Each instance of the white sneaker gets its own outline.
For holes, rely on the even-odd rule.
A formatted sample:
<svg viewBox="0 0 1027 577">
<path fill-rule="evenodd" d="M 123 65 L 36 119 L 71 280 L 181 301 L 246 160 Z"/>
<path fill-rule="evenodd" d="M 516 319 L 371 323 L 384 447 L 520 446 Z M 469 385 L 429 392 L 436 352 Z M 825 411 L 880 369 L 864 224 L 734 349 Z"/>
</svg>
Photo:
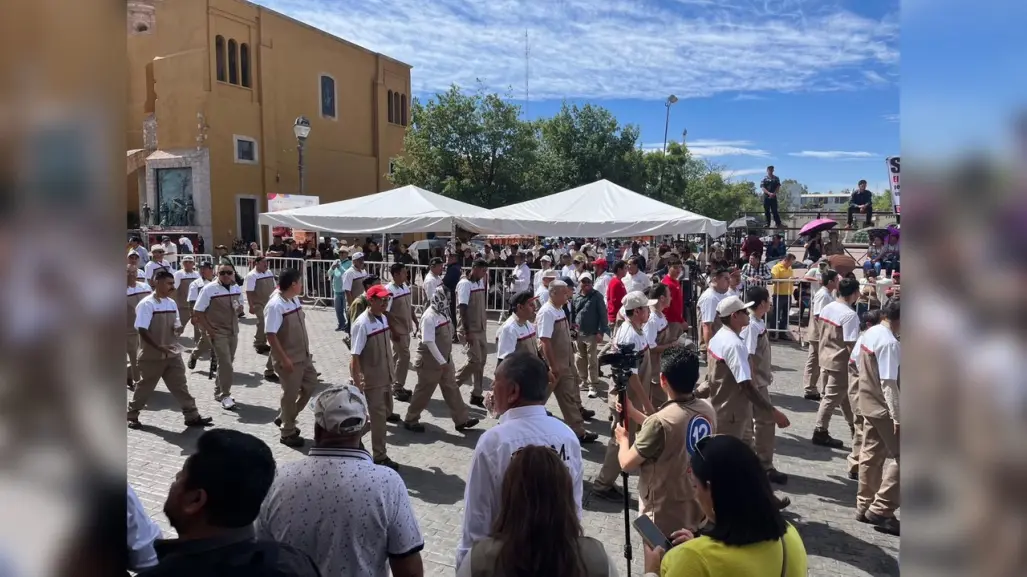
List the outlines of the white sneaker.
<svg viewBox="0 0 1027 577">
<path fill-rule="evenodd" d="M 235 402 L 230 396 L 226 396 L 221 400 L 221 404 L 224 410 L 233 410 L 235 407 Z"/>
<path fill-rule="evenodd" d="M 588 387 L 588 392 L 587 394 L 588 398 L 597 398 L 598 396 L 598 392 L 595 386 L 593 385 L 592 385 Z"/>
</svg>

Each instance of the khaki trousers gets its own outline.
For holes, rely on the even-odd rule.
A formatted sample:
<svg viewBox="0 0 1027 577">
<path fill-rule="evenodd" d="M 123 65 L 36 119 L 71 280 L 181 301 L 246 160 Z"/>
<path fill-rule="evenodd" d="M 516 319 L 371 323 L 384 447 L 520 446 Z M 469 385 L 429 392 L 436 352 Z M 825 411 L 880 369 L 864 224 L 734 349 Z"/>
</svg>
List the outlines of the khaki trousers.
<svg viewBox="0 0 1027 577">
<path fill-rule="evenodd" d="M 363 390 L 368 404 L 369 423 L 365 426 L 364 433 L 370 432 L 372 453 L 374 460 L 379 461 L 387 458 L 386 436 L 387 432 L 387 418 L 392 413 L 393 405 L 392 391 L 390 386 L 377 386 Z"/>
<path fill-rule="evenodd" d="M 203 354 L 208 353 L 212 349 L 209 336 L 205 331 L 200 331 L 200 335 L 191 354 L 192 357 L 199 359 Z"/>
<path fill-rule="evenodd" d="M 451 360 L 446 365 L 438 369 L 421 367 L 416 370 L 417 381 L 410 400 L 404 422 L 411 423 L 418 422 L 421 414 L 427 406 L 437 388 L 441 388 L 444 401 L 449 409 L 454 424 L 459 425 L 466 423 L 469 418 L 469 408 L 461 396 L 455 377 L 455 367 Z"/>
<path fill-rule="evenodd" d="M 288 372 L 282 370 L 281 363 L 274 363 L 282 389 L 279 418 L 282 422 L 281 429 L 281 437 L 286 438 L 298 433 L 296 426 L 296 421 L 299 414 L 308 403 L 318 381 L 312 362 L 308 360 L 299 362 L 294 362 L 292 371 Z"/>
<path fill-rule="evenodd" d="M 140 338 L 138 334 L 127 333 L 128 379 L 133 385 L 138 385 L 141 379 L 141 375 L 138 362 L 138 358 L 140 347 Z"/>
<path fill-rule="evenodd" d="M 267 339 L 265 331 L 264 309 L 264 305 L 259 305 L 255 304 L 254 307 L 256 319 L 256 330 L 253 343 L 254 347 L 267 346 Z"/>
<path fill-rule="evenodd" d="M 848 393 L 848 381 L 849 375 L 847 371 L 833 371 L 824 369 L 823 372 L 826 383 L 824 394 L 821 400 L 816 420 L 816 429 L 828 430 L 830 420 L 836 408 L 840 407 L 847 423 L 852 426 L 854 421 Z"/>
<path fill-rule="evenodd" d="M 472 396 L 479 397 L 483 395 L 482 389 L 484 368 L 487 352 L 486 333 L 467 333 L 464 348 L 467 358 L 466 363 L 460 367 L 456 374 L 456 381 L 459 387 L 470 381 L 472 385 Z"/>
<path fill-rule="evenodd" d="M 409 334 L 402 334 L 398 340 L 393 340 L 392 346 L 394 371 L 396 388 L 405 388 L 407 378 L 410 366 L 411 355 L 410 350 L 411 339 Z"/>
<path fill-rule="evenodd" d="M 657 369 L 648 387 L 649 395 L 649 399 L 652 405 L 657 409 L 667 402 L 668 398 L 660 384 L 660 371 Z"/>
<path fill-rule="evenodd" d="M 127 419 L 138 419 L 139 415 L 159 381 L 163 379 L 165 385 L 180 407 L 187 420 L 197 418 L 199 414 L 194 399 L 188 390 L 186 376 L 186 367 L 180 355 L 175 355 L 166 359 L 160 360 L 143 360 L 138 362 L 141 378 L 134 391 L 132 399 L 128 404 Z"/>
<path fill-rule="evenodd" d="M 804 368 L 803 383 L 804 393 L 811 394 L 821 394 L 825 387 L 825 376 L 822 372 L 819 362 L 819 343 L 816 341 L 809 341 L 809 353 Z"/>
<path fill-rule="evenodd" d="M 677 341 L 685 331 L 685 323 L 673 322 L 668 324 L 668 329 L 671 341 Z"/>
<path fill-rule="evenodd" d="M 223 335 L 215 334 L 212 338 L 212 346 L 214 353 L 217 357 L 218 366 L 216 378 L 216 385 L 215 400 L 219 401 L 226 397 L 230 397 L 230 393 L 233 382 L 234 373 L 233 368 L 233 363 L 238 343 L 238 335 Z"/>
<path fill-rule="evenodd" d="M 555 384 L 550 391 L 550 395 L 555 396 L 565 423 L 572 431 L 580 437 L 585 433 L 584 422 L 581 412 L 582 407 L 579 390 L 577 384 L 577 374 L 572 367 L 564 367 L 558 376 Z"/>
<path fill-rule="evenodd" d="M 745 440 L 745 430 L 753 428 L 753 406 L 750 402 L 746 402 L 731 412 L 725 411 L 717 413 L 716 434 L 722 434 Z"/>
<path fill-rule="evenodd" d="M 599 384 L 598 367 L 598 346 L 595 335 L 589 336 L 579 335 L 575 343 L 576 353 L 575 357 L 576 363 L 576 370 L 584 385 L 590 385 L 594 386 Z"/>
<path fill-rule="evenodd" d="M 748 443 L 757 455 L 761 464 L 765 470 L 773 469 L 773 460 L 776 430 L 776 424 L 773 413 L 761 409 L 753 404 L 752 411 L 753 415 L 752 424 L 743 431 L 742 440 Z M 760 385 L 757 389 L 761 397 L 770 402 L 770 397 L 768 387 Z"/>
<path fill-rule="evenodd" d="M 179 311 L 180 321 L 182 325 L 184 335 L 184 328 L 187 323 L 191 322 L 192 312 L 192 303 L 187 303 L 187 304 L 179 306 Z M 192 326 L 193 330 L 193 340 L 194 346 L 198 339 L 199 332 L 197 327 L 194 322 Z"/>
<path fill-rule="evenodd" d="M 598 475 L 593 483 L 593 487 L 598 490 L 606 490 L 612 487 L 621 471 L 619 460 L 619 447 L 615 438 L 614 430 L 620 419 L 620 414 L 615 413 L 614 421 L 611 427 L 610 437 L 602 466 Z M 615 390 L 611 389 L 608 402 L 611 412 L 615 411 L 615 404 L 618 400 L 618 395 Z M 628 388 L 628 397 L 632 405 L 636 407 L 642 407 L 641 401 Z M 639 429 L 639 425 L 635 425 L 635 433 Z"/>
<path fill-rule="evenodd" d="M 900 504 L 899 463 L 899 440 L 894 431 L 894 422 L 889 418 L 864 417 L 863 442 L 859 465 L 859 484 L 857 496 L 857 511 L 868 511 L 884 517 L 893 517 Z M 886 465 L 886 459 L 895 459 Z"/>
<path fill-rule="evenodd" d="M 863 443 L 864 433 L 866 426 L 864 417 L 858 413 L 854 413 L 852 445 L 851 451 L 847 458 L 850 472 L 858 470 Z"/>
</svg>

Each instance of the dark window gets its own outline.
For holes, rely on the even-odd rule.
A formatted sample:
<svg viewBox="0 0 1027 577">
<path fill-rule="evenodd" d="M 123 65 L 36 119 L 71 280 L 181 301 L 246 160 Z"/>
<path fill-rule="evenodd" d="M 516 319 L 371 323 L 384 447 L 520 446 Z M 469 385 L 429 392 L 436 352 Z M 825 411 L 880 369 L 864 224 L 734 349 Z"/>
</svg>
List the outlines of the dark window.
<svg viewBox="0 0 1027 577">
<path fill-rule="evenodd" d="M 248 44 L 244 43 L 240 45 L 240 55 L 241 83 L 243 87 L 251 87 L 250 58 L 250 53 Z"/>
<path fill-rule="evenodd" d="M 257 229 L 258 213 L 255 199 L 247 198 L 238 198 L 239 205 L 240 233 L 241 239 L 247 242 L 258 242 L 257 233 Z"/>
<path fill-rule="evenodd" d="M 216 76 L 217 80 L 222 82 L 226 81 L 225 39 L 222 36 L 218 35 L 215 41 L 216 65 Z"/>
<path fill-rule="evenodd" d="M 228 50 L 228 71 L 229 83 L 239 85 L 238 72 L 238 47 L 236 42 L 234 39 L 230 39 L 227 44 Z"/>
<path fill-rule="evenodd" d="M 335 81 L 330 76 L 322 75 L 320 79 L 321 91 L 321 113 L 323 117 L 336 118 L 336 104 Z"/>
<path fill-rule="evenodd" d="M 405 126 L 407 125 L 407 97 L 404 93 L 401 96 L 401 104 L 400 108 L 401 118 L 401 124 Z"/>
<path fill-rule="evenodd" d="M 393 93 L 393 98 L 394 118 L 393 122 L 399 123 L 400 119 L 400 95 L 397 91 Z"/>
<path fill-rule="evenodd" d="M 395 120 L 393 101 L 393 91 L 389 90 L 387 94 L 388 122 L 392 124 Z"/>
<path fill-rule="evenodd" d="M 238 160 L 249 161 L 256 161 L 256 146 L 254 141 L 238 138 L 236 140 L 236 148 L 237 146 L 236 156 Z"/>
</svg>

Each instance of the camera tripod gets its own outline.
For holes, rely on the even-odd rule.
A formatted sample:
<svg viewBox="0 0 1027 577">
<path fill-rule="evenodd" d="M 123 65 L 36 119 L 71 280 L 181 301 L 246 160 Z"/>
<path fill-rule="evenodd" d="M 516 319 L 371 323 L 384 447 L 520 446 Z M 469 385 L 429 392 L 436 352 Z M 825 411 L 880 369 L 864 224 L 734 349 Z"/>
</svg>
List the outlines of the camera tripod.
<svg viewBox="0 0 1027 577">
<path fill-rule="evenodd" d="M 618 367 L 611 367 L 615 390 L 620 404 L 618 419 L 621 425 L 625 427 L 630 445 L 633 441 L 634 432 L 629 420 L 627 409 L 628 401 L 627 390 L 631 374 L 630 370 Z M 628 485 L 629 473 L 622 468 L 620 473 L 623 492 L 625 543 L 623 553 L 626 563 L 627 577 L 631 577 L 632 548 L 631 541 L 631 526 L 630 497 Z"/>
</svg>

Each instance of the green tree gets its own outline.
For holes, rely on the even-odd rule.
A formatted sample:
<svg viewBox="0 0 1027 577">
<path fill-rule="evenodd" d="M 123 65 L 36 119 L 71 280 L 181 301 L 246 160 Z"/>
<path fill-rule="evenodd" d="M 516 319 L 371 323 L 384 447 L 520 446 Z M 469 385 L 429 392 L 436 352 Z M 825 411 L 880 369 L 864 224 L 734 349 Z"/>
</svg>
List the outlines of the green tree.
<svg viewBox="0 0 1027 577">
<path fill-rule="evenodd" d="M 808 194 L 808 190 L 807 186 L 794 179 L 785 179 L 781 184 L 777 195 L 778 199 L 779 210 L 783 211 L 796 210 L 801 206 L 801 195 Z"/>
<path fill-rule="evenodd" d="M 536 192 L 525 184 L 539 181 L 531 176 L 537 161 L 538 142 L 534 125 L 519 119 L 520 109 L 494 93 L 486 93 L 481 86 L 473 93 L 463 93 L 455 84 L 447 92 L 439 94 L 424 104 L 416 99 L 411 105 L 411 121 L 404 140 L 404 155 L 394 161 L 390 180 L 397 185 L 413 184 L 458 200 L 487 208 L 492 208 L 522 201 L 534 196 Z"/>
<path fill-rule="evenodd" d="M 723 178 L 723 167 L 693 156 L 686 147 L 676 142 L 670 142 L 665 156 L 661 151 L 648 152 L 644 156 L 646 171 L 646 185 L 642 192 L 655 199 L 708 217 L 727 221 L 734 220 L 741 211 L 759 211 L 761 206 L 756 190 L 756 184 L 751 181 L 729 182 Z"/>
<path fill-rule="evenodd" d="M 891 212 L 893 208 L 892 203 L 892 194 L 890 189 L 886 189 L 884 192 L 873 195 L 873 209 L 875 213 L 880 213 Z"/>
</svg>

